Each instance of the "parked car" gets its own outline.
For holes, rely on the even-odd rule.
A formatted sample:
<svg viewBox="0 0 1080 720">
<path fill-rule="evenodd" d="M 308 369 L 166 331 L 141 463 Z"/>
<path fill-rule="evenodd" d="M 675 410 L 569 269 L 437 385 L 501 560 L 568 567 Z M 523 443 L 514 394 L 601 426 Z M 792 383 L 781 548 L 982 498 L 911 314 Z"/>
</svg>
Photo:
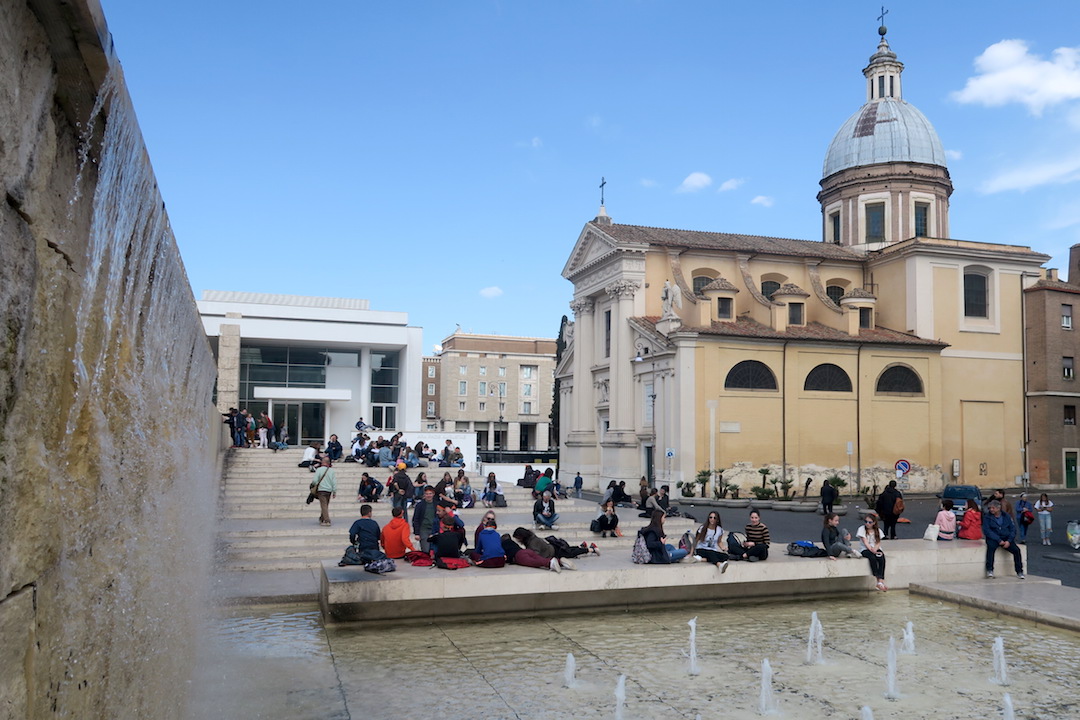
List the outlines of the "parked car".
<svg viewBox="0 0 1080 720">
<path fill-rule="evenodd" d="M 981 510 L 983 501 L 983 496 L 979 487 L 971 485 L 950 484 L 945 487 L 942 493 L 937 494 L 938 498 L 951 500 L 954 503 L 953 512 L 959 522 L 965 510 L 967 500 L 971 499 L 975 501 L 977 507 Z"/>
</svg>

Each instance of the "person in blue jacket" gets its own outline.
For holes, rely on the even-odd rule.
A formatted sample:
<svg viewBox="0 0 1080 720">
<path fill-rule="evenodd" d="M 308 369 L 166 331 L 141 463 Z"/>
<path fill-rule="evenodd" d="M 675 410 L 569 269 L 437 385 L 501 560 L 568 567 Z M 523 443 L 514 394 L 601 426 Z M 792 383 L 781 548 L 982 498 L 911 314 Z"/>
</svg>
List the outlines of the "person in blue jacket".
<svg viewBox="0 0 1080 720">
<path fill-rule="evenodd" d="M 988 504 L 988 512 L 983 518 L 982 524 L 983 533 L 987 548 L 985 561 L 986 577 L 990 579 L 994 578 L 994 563 L 996 551 L 1000 548 L 1005 550 L 1012 554 L 1017 578 L 1025 579 L 1022 557 L 1016 541 L 1016 527 L 1011 517 L 1002 511 L 1001 502 L 994 500 Z"/>
</svg>

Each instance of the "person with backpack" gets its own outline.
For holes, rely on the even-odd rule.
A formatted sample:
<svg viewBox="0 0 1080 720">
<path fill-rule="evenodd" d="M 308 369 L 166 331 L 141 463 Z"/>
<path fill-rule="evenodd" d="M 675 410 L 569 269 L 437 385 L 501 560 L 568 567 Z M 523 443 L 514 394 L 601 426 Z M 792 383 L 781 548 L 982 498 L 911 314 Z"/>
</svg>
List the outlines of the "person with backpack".
<svg viewBox="0 0 1080 720">
<path fill-rule="evenodd" d="M 331 465 L 329 458 L 323 456 L 320 466 L 316 471 L 309 488 L 311 493 L 315 494 L 320 504 L 320 526 L 331 526 L 329 511 L 330 498 L 336 497 L 336 477 Z"/>
<path fill-rule="evenodd" d="M 361 517 L 352 524 L 349 531 L 350 543 L 357 547 L 360 557 L 365 563 L 386 557 L 380 549 L 380 538 L 381 534 L 379 524 L 371 518 L 372 508 L 369 504 L 363 504 L 360 509 Z"/>
<path fill-rule="evenodd" d="M 688 555 L 689 551 L 685 549 L 677 548 L 665 542 L 666 538 L 663 528 L 665 513 L 661 510 L 656 510 L 652 512 L 650 524 L 638 531 L 638 538 L 642 539 L 650 557 L 649 564 L 670 564 L 679 562 Z"/>
<path fill-rule="evenodd" d="M 883 539 L 896 539 L 896 525 L 904 509 L 904 502 L 902 494 L 898 488 L 896 480 L 891 480 L 886 488 L 880 494 L 875 504 L 875 510 L 883 525 Z"/>
</svg>

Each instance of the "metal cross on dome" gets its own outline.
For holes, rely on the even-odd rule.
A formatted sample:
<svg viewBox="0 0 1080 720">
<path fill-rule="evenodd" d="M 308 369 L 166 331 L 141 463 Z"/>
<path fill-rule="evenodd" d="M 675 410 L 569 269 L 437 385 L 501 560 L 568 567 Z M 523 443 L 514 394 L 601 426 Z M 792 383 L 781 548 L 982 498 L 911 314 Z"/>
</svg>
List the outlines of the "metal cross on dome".
<svg viewBox="0 0 1080 720">
<path fill-rule="evenodd" d="M 604 189 L 606 185 L 606 179 L 602 176 L 602 181 L 599 186 L 601 190 L 601 206 L 605 205 L 604 204 Z"/>
<path fill-rule="evenodd" d="M 881 8 L 881 13 L 878 17 L 879 21 L 879 25 L 884 25 L 884 20 L 889 11 L 883 6 Z"/>
</svg>

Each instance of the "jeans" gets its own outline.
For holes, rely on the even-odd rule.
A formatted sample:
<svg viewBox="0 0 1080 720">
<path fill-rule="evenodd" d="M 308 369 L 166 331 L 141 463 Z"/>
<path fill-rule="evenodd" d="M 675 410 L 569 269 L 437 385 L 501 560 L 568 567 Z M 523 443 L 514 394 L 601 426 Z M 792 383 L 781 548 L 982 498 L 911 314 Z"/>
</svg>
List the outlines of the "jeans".
<svg viewBox="0 0 1080 720">
<path fill-rule="evenodd" d="M 871 572 L 876 579 L 884 580 L 885 574 L 886 561 L 884 553 L 874 553 L 864 548 L 861 553 L 869 561 Z"/>
<path fill-rule="evenodd" d="M 995 554 L 999 548 L 1012 554 L 1015 572 L 1019 574 L 1023 572 L 1023 566 L 1021 553 L 1019 548 L 1015 542 L 1010 542 L 1009 547 L 1005 548 L 989 540 L 987 544 L 985 566 L 986 572 L 991 572 L 994 570 Z"/>
<path fill-rule="evenodd" d="M 837 541 L 828 548 L 827 549 L 829 556 L 833 557 L 837 557 L 843 554 L 851 555 L 855 553 L 854 549 L 848 544 L 841 541 Z"/>
<path fill-rule="evenodd" d="M 559 517 L 557 513 L 549 517 L 543 515 L 538 512 L 535 516 L 537 524 L 541 524 L 549 528 L 556 523 Z"/>
<path fill-rule="evenodd" d="M 574 490 L 575 496 L 578 500 L 582 498 L 582 487 L 575 486 Z"/>
<path fill-rule="evenodd" d="M 1042 539 L 1050 539 L 1052 534 L 1052 514 L 1048 513 L 1038 513 L 1038 519 L 1040 526 L 1040 534 Z"/>
<path fill-rule="evenodd" d="M 687 556 L 689 551 L 684 549 L 677 548 L 670 544 L 664 545 L 667 549 L 672 563 L 677 563 Z"/>
</svg>

